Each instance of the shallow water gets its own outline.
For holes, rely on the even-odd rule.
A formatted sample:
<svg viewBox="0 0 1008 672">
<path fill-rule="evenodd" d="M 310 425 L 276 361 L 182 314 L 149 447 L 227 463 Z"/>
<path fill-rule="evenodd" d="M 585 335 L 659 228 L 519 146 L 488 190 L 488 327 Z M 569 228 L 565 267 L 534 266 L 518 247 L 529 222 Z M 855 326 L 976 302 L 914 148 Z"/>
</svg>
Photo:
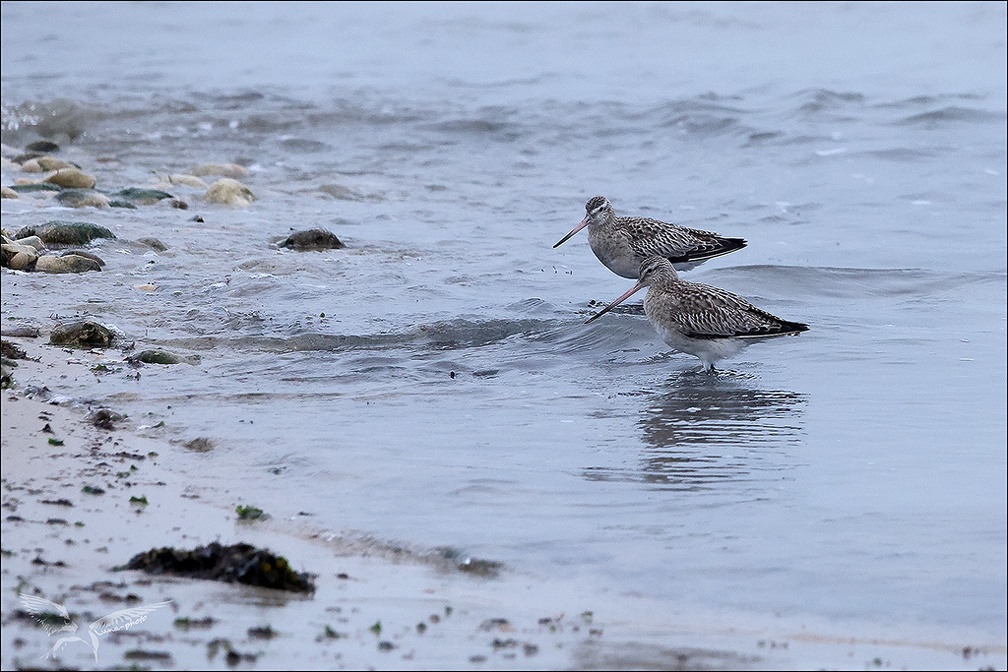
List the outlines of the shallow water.
<svg viewBox="0 0 1008 672">
<path fill-rule="evenodd" d="M 56 219 L 86 220 L 111 228 L 119 238 L 95 246 L 107 268 L 84 276 L 3 273 L 3 322 L 51 327 L 59 316 L 88 315 L 114 326 L 138 345 L 200 355 L 199 366 L 126 368 L 65 384 L 60 393 L 109 405 L 175 439 L 212 438 L 206 462 L 238 496 L 280 517 L 308 513 L 319 527 L 424 547 L 449 547 L 541 577 L 579 577 L 614 600 L 639 593 L 687 613 L 692 605 L 718 611 L 955 630 L 1004 646 L 1006 616 L 1006 9 L 1002 3 L 848 4 L 172 4 L 56 4 L 60 29 L 33 3 L 2 4 L 2 142 L 15 148 L 46 136 L 111 188 L 145 185 L 205 162 L 242 162 L 258 200 L 244 211 L 200 203 L 197 190 L 178 187 L 191 209 L 69 210 L 29 197 L 1 203 L 5 230 Z M 643 317 L 629 310 L 584 326 L 586 316 L 630 287 L 593 258 L 584 233 L 553 250 L 596 193 L 608 196 L 619 214 L 644 214 L 748 239 L 748 248 L 703 265 L 685 277 L 733 290 L 779 316 L 812 325 L 804 335 L 751 347 L 708 376 L 690 356 L 669 353 Z M 318 226 L 334 231 L 347 249 L 296 253 L 274 245 L 291 231 Z M 160 255 L 132 243 L 147 235 L 169 245 Z M 23 175 L 5 169 L 3 185 Z"/>
</svg>

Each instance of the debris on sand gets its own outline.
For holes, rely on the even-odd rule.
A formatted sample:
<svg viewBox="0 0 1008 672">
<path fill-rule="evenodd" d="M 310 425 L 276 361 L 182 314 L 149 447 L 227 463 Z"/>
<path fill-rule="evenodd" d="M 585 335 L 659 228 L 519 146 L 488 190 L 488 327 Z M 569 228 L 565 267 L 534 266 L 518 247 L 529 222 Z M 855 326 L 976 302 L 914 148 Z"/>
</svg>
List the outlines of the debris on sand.
<svg viewBox="0 0 1008 672">
<path fill-rule="evenodd" d="M 214 542 L 204 546 L 200 546 L 192 550 L 181 550 L 168 547 L 156 548 L 136 555 L 125 565 L 117 569 L 138 569 L 154 575 L 170 575 L 238 583 L 295 592 L 314 592 L 315 588 L 311 574 L 295 572 L 291 569 L 287 560 L 268 551 L 243 543 L 225 546 Z"/>
</svg>

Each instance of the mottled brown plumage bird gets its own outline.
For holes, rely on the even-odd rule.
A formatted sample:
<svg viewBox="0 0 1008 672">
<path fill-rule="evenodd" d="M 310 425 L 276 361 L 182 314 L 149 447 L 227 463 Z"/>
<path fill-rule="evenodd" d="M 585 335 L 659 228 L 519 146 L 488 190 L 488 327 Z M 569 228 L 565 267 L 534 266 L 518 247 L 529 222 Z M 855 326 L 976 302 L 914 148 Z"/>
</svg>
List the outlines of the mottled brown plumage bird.
<svg viewBox="0 0 1008 672">
<path fill-rule="evenodd" d="M 684 227 L 650 218 L 617 216 L 608 200 L 600 195 L 589 200 L 586 205 L 586 215 L 580 223 L 552 247 L 557 248 L 587 225 L 590 246 L 598 259 L 613 272 L 623 277 L 637 279 L 641 262 L 649 256 L 658 255 L 667 259 L 680 271 L 689 270 L 709 259 L 746 247 L 745 239 L 724 237 L 716 233 Z"/>
<path fill-rule="evenodd" d="M 644 303 L 644 311 L 649 321 L 665 342 L 675 350 L 698 357 L 708 371 L 713 371 L 717 361 L 734 355 L 750 344 L 778 336 L 795 335 L 810 328 L 807 324 L 784 320 L 754 306 L 749 301 L 726 290 L 703 284 L 680 280 L 671 262 L 663 256 L 650 256 L 639 265 L 639 280 L 633 287 L 586 322 L 590 323 L 643 288 L 648 288 Z"/>
</svg>

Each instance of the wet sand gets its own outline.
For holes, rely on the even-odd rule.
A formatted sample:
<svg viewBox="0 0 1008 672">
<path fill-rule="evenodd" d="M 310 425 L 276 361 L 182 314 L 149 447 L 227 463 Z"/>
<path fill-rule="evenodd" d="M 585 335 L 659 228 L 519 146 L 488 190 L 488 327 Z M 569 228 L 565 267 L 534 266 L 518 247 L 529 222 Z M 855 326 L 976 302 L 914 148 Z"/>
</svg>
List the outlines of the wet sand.
<svg viewBox="0 0 1008 672">
<path fill-rule="evenodd" d="M 196 452 L 154 436 L 156 431 L 125 417 L 103 428 L 92 421 L 95 406 L 60 396 L 60 380 L 98 376 L 91 370 L 114 353 L 65 349 L 49 345 L 45 333 L 36 338 L 4 338 L 26 352 L 13 371 L 14 386 L 2 392 L 3 550 L 3 667 L 143 668 L 294 669 L 1004 669 L 1005 649 L 956 639 L 953 632 L 922 638 L 919 631 L 905 636 L 831 624 L 694 613 L 667 614 L 652 609 L 646 596 L 627 596 L 614 587 L 547 582 L 513 568 L 475 565 L 434 550 L 314 529 L 309 515 L 290 520 L 240 521 L 234 510 L 243 485 L 215 472 L 213 452 Z M 244 542 L 285 557 L 295 571 L 312 573 L 317 590 L 307 595 L 229 583 L 116 570 L 136 554 L 164 545 L 189 550 L 215 541 L 224 544 Z M 79 632 L 50 635 L 26 613 L 18 592 L 31 593 L 66 607 Z M 86 633 L 87 624 L 114 611 L 171 601 L 150 611 L 142 622 L 98 637 L 97 657 Z M 79 636 L 60 647 L 54 658 L 43 659 L 61 636 Z"/>
</svg>

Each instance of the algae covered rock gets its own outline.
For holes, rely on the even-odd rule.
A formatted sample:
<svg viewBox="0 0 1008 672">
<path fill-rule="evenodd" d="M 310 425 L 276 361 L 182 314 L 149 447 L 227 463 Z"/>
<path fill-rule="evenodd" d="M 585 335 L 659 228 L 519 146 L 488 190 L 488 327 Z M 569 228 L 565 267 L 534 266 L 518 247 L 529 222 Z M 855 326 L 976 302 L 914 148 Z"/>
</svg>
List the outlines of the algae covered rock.
<svg viewBox="0 0 1008 672">
<path fill-rule="evenodd" d="M 37 226 L 27 226 L 21 229 L 16 235 L 16 240 L 32 236 L 37 236 L 48 245 L 84 245 L 98 238 L 115 239 L 116 237 L 110 230 L 104 227 L 86 222 L 53 220 L 43 225 Z"/>
<path fill-rule="evenodd" d="M 84 207 L 108 207 L 111 201 L 108 196 L 92 189 L 65 189 L 57 193 L 56 198 L 59 203 L 64 206 L 77 208 Z"/>
<path fill-rule="evenodd" d="M 50 344 L 60 346 L 85 348 L 100 347 L 109 347 L 116 339 L 115 333 L 110 329 L 96 322 L 89 320 L 78 320 L 60 324 L 54 327 L 50 335 Z"/>
<path fill-rule="evenodd" d="M 160 190 L 147 188 L 129 187 L 110 194 L 111 198 L 121 201 L 124 201 L 138 205 L 152 205 L 164 199 L 169 199 L 174 198 L 171 194 Z"/>
<path fill-rule="evenodd" d="M 129 362 L 136 364 L 148 364 L 171 365 L 184 363 L 194 364 L 199 362 L 199 356 L 183 357 L 162 349 L 146 349 L 130 357 Z"/>
<path fill-rule="evenodd" d="M 57 152 L 61 149 L 58 144 L 47 140 L 40 140 L 28 144 L 24 148 L 26 152 L 40 152 L 49 154 Z"/>
<path fill-rule="evenodd" d="M 61 187 L 57 185 L 43 182 L 41 183 L 31 183 L 15 184 L 9 187 L 13 191 L 18 194 L 24 193 L 47 192 L 57 192 L 61 191 Z"/>
<path fill-rule="evenodd" d="M 75 249 L 67 250 L 59 254 L 49 254 L 45 244 L 38 235 L 25 236 L 13 241 L 4 234 L 2 248 L 2 266 L 15 270 L 36 271 L 52 273 L 75 273 L 100 270 L 106 264 L 100 257 L 86 250 Z"/>
<path fill-rule="evenodd" d="M 319 228 L 313 228 L 292 233 L 289 237 L 280 243 L 280 246 L 295 249 L 304 250 L 339 249 L 345 246 L 336 235 L 325 229 Z"/>
</svg>

